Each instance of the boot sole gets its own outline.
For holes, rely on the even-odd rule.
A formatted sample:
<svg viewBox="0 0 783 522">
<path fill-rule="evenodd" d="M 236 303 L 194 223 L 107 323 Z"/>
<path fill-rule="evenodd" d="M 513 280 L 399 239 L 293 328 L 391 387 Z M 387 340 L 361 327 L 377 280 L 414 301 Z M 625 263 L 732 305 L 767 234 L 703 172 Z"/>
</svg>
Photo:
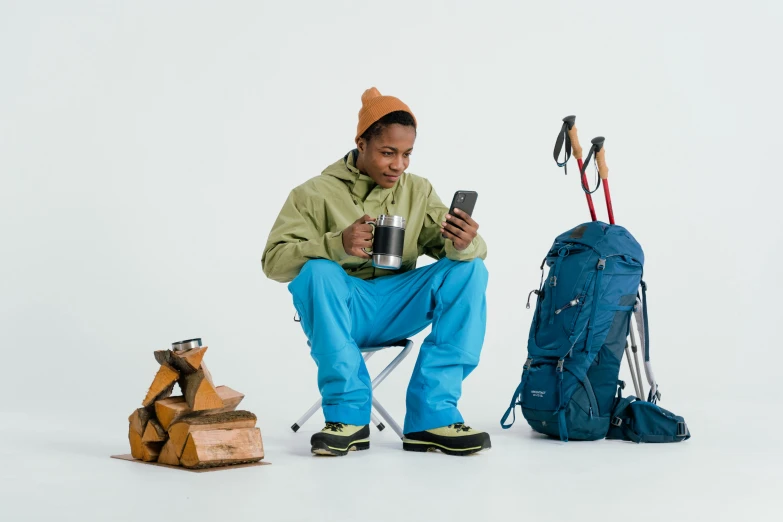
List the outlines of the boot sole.
<svg viewBox="0 0 783 522">
<path fill-rule="evenodd" d="M 368 450 L 370 447 L 370 442 L 366 440 L 352 442 L 347 448 L 338 448 L 327 445 L 326 442 L 318 441 L 312 445 L 311 452 L 316 455 L 325 456 L 342 456 L 347 455 L 349 451 L 357 451 Z"/>
<path fill-rule="evenodd" d="M 418 452 L 440 451 L 445 454 L 456 456 L 465 456 L 477 453 L 483 450 L 492 448 L 490 440 L 485 441 L 481 446 L 466 448 L 451 448 L 432 442 L 416 441 L 409 439 L 403 439 L 403 450 L 407 451 Z"/>
</svg>

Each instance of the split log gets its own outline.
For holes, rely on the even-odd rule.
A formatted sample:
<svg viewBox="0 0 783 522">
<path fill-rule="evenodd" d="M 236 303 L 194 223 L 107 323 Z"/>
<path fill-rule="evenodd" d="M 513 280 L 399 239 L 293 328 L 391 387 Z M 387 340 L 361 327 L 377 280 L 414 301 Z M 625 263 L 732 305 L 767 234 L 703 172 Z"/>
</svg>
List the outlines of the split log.
<svg viewBox="0 0 783 522">
<path fill-rule="evenodd" d="M 139 436 L 143 436 L 145 430 L 150 417 L 149 411 L 145 408 L 139 408 L 132 413 L 128 419 L 130 424 L 131 429 L 136 432 Z"/>
<path fill-rule="evenodd" d="M 150 418 L 145 431 L 142 437 L 142 442 L 165 442 L 168 437 L 166 430 L 162 428 L 159 422 L 154 418 Z"/>
<path fill-rule="evenodd" d="M 262 461 L 264 454 L 260 428 L 243 428 L 226 430 L 198 431 L 191 433 L 188 437 L 181 459 L 181 465 L 190 468 L 203 468 Z"/>
<path fill-rule="evenodd" d="M 247 428 L 251 428 L 255 427 L 257 418 L 253 413 L 243 410 L 197 416 L 187 417 L 171 425 L 168 431 L 169 439 L 167 446 L 171 444 L 175 451 L 177 457 L 181 457 L 183 451 L 189 434 L 198 431 L 204 431 Z"/>
<path fill-rule="evenodd" d="M 142 460 L 145 451 L 144 446 L 141 435 L 136 432 L 134 428 L 131 425 L 129 428 L 129 440 L 131 452 L 131 455 L 136 459 Z"/>
<path fill-rule="evenodd" d="M 174 385 L 179 377 L 179 373 L 167 365 L 161 365 L 152 384 L 149 389 L 147 395 L 142 404 L 145 407 L 149 407 L 157 401 L 166 398 L 172 393 Z"/>
<path fill-rule="evenodd" d="M 218 386 L 216 390 L 223 403 L 223 407 L 218 409 L 195 412 L 189 407 L 184 397 L 180 396 L 160 400 L 155 403 L 155 409 L 157 418 L 162 427 L 167 430 L 173 423 L 187 415 L 199 415 L 226 412 L 235 410 L 244 397 L 244 395 L 226 386 Z"/>
<path fill-rule="evenodd" d="M 212 376 L 205 363 L 202 361 L 200 368 L 200 370 L 204 372 L 205 379 L 212 385 L 214 386 L 214 382 Z"/>
<path fill-rule="evenodd" d="M 156 461 L 163 445 L 161 442 L 153 442 L 147 443 L 143 442 L 142 437 L 135 432 L 132 428 L 129 428 L 129 438 L 131 449 L 131 455 L 135 458 L 147 462 Z"/>
<path fill-rule="evenodd" d="M 201 368 L 203 358 L 208 347 L 205 346 L 183 351 L 159 350 L 154 352 L 155 359 L 159 364 L 169 366 L 177 371 L 182 375 L 192 374 Z"/>
<path fill-rule="evenodd" d="M 176 361 L 174 364 L 181 372 L 186 374 L 195 372 L 201 369 L 204 356 L 208 347 L 204 346 L 202 347 L 196 348 L 180 352 L 172 352 L 172 360 Z"/>
<path fill-rule="evenodd" d="M 159 455 L 164 443 L 160 442 L 152 442 L 150 443 L 143 443 L 144 449 L 144 453 L 141 459 L 147 462 L 154 462 L 158 460 Z"/>
<path fill-rule="evenodd" d="M 164 464 L 175 466 L 180 466 L 180 461 L 176 454 L 174 447 L 172 443 L 171 438 L 163 447 L 158 457 L 157 462 Z"/>
<path fill-rule="evenodd" d="M 167 366 L 174 367 L 174 364 L 172 362 L 172 350 L 157 350 L 154 352 L 154 356 L 157 362 L 162 366 Z"/>
<path fill-rule="evenodd" d="M 194 373 L 187 375 L 179 381 L 180 387 L 188 405 L 193 411 L 197 411 L 222 408 L 224 405 L 214 386 L 207 379 L 204 371 L 201 369 Z"/>
</svg>

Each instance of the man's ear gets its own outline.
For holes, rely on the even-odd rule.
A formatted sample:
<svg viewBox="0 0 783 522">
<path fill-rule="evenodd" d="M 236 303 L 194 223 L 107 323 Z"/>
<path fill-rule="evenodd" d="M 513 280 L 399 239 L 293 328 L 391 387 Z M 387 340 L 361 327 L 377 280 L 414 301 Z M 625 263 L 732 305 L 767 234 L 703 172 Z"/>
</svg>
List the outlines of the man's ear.
<svg viewBox="0 0 783 522">
<path fill-rule="evenodd" d="M 360 152 L 364 153 L 366 150 L 367 144 L 365 139 L 360 137 L 357 141 L 357 148 Z"/>
</svg>

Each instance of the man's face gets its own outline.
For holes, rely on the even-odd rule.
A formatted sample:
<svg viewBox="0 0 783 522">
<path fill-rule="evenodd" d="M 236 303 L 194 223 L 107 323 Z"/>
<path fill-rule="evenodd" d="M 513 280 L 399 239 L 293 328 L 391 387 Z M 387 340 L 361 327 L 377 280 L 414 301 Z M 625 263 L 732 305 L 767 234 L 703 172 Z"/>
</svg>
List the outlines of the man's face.
<svg viewBox="0 0 783 522">
<path fill-rule="evenodd" d="M 396 124 L 387 125 L 382 131 L 381 134 L 372 138 L 368 142 L 361 138 L 357 144 L 360 155 L 356 167 L 371 178 L 377 184 L 384 188 L 392 188 L 402 174 L 408 167 L 416 136 L 415 127 Z"/>
</svg>

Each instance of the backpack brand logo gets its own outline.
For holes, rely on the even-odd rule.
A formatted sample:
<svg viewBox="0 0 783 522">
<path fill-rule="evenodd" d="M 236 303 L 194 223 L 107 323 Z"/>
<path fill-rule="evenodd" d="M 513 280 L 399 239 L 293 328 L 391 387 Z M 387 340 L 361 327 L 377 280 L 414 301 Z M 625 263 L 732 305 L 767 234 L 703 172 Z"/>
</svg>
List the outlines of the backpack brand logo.
<svg viewBox="0 0 783 522">
<path fill-rule="evenodd" d="M 535 390 L 531 390 L 531 393 L 534 397 L 539 398 L 543 398 L 546 393 L 546 391 Z"/>
</svg>

